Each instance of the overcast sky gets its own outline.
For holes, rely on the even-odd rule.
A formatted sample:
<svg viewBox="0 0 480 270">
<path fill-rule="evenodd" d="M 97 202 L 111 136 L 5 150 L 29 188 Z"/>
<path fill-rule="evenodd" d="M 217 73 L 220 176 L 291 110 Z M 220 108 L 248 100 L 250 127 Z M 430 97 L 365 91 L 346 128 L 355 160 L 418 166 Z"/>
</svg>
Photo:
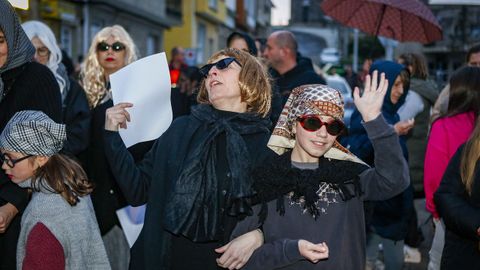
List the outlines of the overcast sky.
<svg viewBox="0 0 480 270">
<path fill-rule="evenodd" d="M 272 9 L 271 16 L 271 24 L 274 25 L 287 25 L 290 18 L 290 10 L 291 0 L 272 0 L 273 4 L 274 4 L 275 8 Z"/>
</svg>

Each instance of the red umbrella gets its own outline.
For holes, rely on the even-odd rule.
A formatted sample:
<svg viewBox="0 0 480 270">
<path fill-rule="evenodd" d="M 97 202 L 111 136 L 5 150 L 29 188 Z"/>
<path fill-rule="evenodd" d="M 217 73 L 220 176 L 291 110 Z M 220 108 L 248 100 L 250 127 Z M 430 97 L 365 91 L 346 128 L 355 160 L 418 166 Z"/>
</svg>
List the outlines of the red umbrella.
<svg viewBox="0 0 480 270">
<path fill-rule="evenodd" d="M 417 0 L 324 0 L 321 6 L 325 14 L 348 26 L 359 29 L 369 34 L 383 36 L 397 40 L 402 42 L 407 41 L 415 41 L 425 44 L 442 39 L 442 30 L 436 19 L 428 7 Z"/>
</svg>

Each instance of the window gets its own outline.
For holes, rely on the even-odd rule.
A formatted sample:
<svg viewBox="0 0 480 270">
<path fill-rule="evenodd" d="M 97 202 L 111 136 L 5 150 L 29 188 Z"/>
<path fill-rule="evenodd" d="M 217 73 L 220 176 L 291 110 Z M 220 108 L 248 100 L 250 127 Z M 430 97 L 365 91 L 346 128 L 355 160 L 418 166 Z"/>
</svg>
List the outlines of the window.
<svg viewBox="0 0 480 270">
<path fill-rule="evenodd" d="M 147 37 L 146 44 L 146 56 L 151 55 L 157 53 L 158 49 L 158 39 L 156 36 L 152 35 L 148 35 Z"/>
<path fill-rule="evenodd" d="M 60 38 L 60 45 L 63 50 L 70 56 L 72 55 L 72 44 L 73 32 L 71 27 L 66 25 L 62 25 L 61 27 Z"/>
<path fill-rule="evenodd" d="M 218 0 L 208 0 L 208 4 L 209 8 L 216 10 L 217 10 L 218 6 Z"/>
<path fill-rule="evenodd" d="M 197 63 L 205 63 L 206 59 L 204 59 L 204 53 L 206 38 L 206 27 L 204 24 L 200 23 L 199 22 L 197 29 Z"/>
</svg>

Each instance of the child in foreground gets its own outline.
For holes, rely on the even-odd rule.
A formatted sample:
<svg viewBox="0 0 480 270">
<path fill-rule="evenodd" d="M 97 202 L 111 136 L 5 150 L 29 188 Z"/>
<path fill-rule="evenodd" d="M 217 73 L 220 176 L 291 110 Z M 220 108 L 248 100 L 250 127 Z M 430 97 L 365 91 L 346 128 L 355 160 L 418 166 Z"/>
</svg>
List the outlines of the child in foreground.
<svg viewBox="0 0 480 270">
<path fill-rule="evenodd" d="M 80 165 L 68 157 L 59 153 L 66 138 L 65 125 L 57 124 L 41 111 L 21 111 L 16 113 L 8 123 L 0 136 L 0 161 L 3 169 L 10 179 L 21 187 L 32 189 L 32 198 L 22 217 L 21 226 L 17 249 L 17 269 L 110 269 L 105 249 L 102 241 L 89 194 L 93 188 Z"/>
<path fill-rule="evenodd" d="M 278 154 L 272 156 L 270 160 L 253 172 L 253 188 L 257 193 L 252 199 L 252 204 L 261 203 L 253 207 L 254 213 L 238 224 L 233 233 L 232 238 L 257 228 L 263 232 L 264 242 L 250 257 L 242 269 L 363 269 L 365 265 L 366 241 L 363 205 L 363 200 L 383 200 L 397 195 L 409 185 L 408 167 L 402 155 L 398 137 L 392 126 L 388 125 L 380 112 L 388 84 L 383 73 L 377 82 L 378 72 L 374 72 L 372 80 L 368 75 L 365 90 L 361 97 L 357 87 L 354 95 L 355 103 L 363 118 L 365 128 L 376 152 L 375 159 L 375 167 L 370 168 L 338 143 L 336 139 L 344 131 L 343 114 L 343 100 L 338 91 L 324 85 L 303 85 L 293 90 L 269 141 L 268 146 Z M 228 255 L 217 260 L 219 266 L 237 270 L 244 262 L 224 260 Z"/>
</svg>

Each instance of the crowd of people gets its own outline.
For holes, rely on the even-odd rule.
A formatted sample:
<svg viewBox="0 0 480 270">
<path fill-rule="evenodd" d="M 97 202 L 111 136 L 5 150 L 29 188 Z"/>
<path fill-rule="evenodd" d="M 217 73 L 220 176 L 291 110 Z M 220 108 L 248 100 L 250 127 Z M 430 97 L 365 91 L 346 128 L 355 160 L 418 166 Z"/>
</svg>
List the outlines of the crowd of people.
<svg viewBox="0 0 480 270">
<path fill-rule="evenodd" d="M 480 207 L 479 202 L 480 118 L 480 45 L 473 46 L 468 52 L 465 65 L 454 72 L 446 88 L 441 91 L 429 78 L 425 57 L 417 53 L 402 53 L 396 62 L 377 59 L 365 62 L 363 74 L 355 74 L 347 67 L 346 81 L 352 85 L 355 109 L 348 124 L 344 119 L 344 98 L 340 91 L 327 85 L 324 77 L 315 71 L 311 60 L 300 55 L 294 33 L 282 30 L 271 33 L 266 40 L 252 38 L 247 33 L 233 32 L 227 39 L 225 48 L 213 54 L 203 67 L 187 66 L 182 47 L 174 47 L 170 60 L 171 99 L 174 121 L 158 139 L 125 147 L 118 130 L 130 126 L 129 109 L 138 105 L 127 102 L 114 104 L 109 76 L 139 58 L 135 42 L 121 25 L 104 27 L 95 35 L 75 80 L 64 63 L 62 52 L 51 29 L 39 20 L 21 23 L 8 1 L 0 0 L 0 195 L 0 269 L 345 269 L 377 269 L 379 260 L 386 269 L 404 269 L 405 250 L 417 248 L 422 239 L 413 202 L 415 191 L 424 190 L 427 210 L 431 213 L 435 232 L 428 260 L 428 269 L 480 269 Z M 131 249 L 115 211 L 124 207 L 145 205 L 144 227 Z"/>
</svg>

